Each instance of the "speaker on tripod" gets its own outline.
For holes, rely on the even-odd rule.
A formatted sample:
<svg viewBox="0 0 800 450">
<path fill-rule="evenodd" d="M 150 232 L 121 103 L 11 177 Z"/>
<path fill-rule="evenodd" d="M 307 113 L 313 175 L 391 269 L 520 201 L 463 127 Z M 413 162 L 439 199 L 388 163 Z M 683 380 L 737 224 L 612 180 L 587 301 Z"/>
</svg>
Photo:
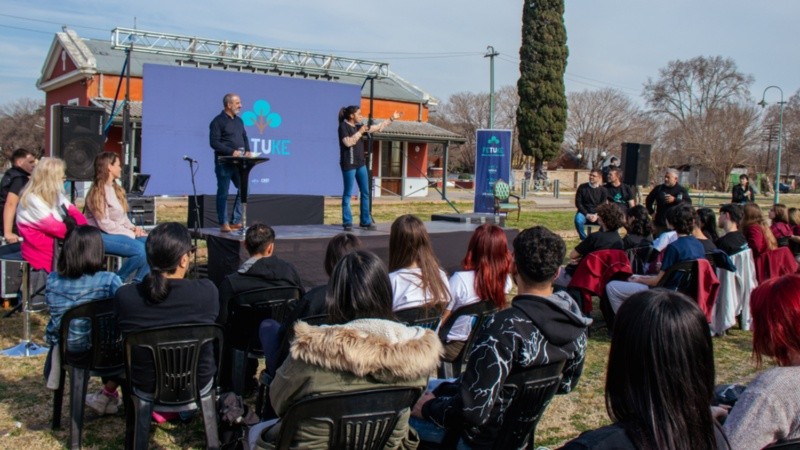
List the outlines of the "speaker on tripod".
<svg viewBox="0 0 800 450">
<path fill-rule="evenodd" d="M 66 176 L 69 181 L 92 181 L 94 173 L 94 160 L 97 154 L 103 151 L 103 146 L 105 138 L 103 131 L 105 119 L 105 112 L 103 108 L 63 105 L 56 105 L 54 111 L 52 155 L 62 159 L 66 162 Z"/>
</svg>

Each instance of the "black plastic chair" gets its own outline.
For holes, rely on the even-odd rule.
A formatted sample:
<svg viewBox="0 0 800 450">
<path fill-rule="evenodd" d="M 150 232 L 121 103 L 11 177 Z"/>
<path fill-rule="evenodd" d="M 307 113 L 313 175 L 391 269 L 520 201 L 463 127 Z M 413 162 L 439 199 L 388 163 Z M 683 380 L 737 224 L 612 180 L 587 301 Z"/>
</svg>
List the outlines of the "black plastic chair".
<svg viewBox="0 0 800 450">
<path fill-rule="evenodd" d="M 536 427 L 551 399 L 557 392 L 562 375 L 565 361 L 561 361 L 553 364 L 512 372 L 506 379 L 503 389 L 513 391 L 511 402 L 505 411 L 501 428 L 491 446 L 492 450 L 524 449 L 533 449 L 535 431 Z M 437 445 L 426 442 L 420 448 L 456 449 L 462 430 L 458 428 L 448 428 L 442 443 Z"/>
<path fill-rule="evenodd" d="M 626 253 L 631 264 L 631 269 L 634 274 L 643 275 L 647 274 L 648 272 L 645 268 L 656 260 L 659 252 L 655 250 L 652 246 L 648 245 L 649 246 L 634 247 L 627 249 Z"/>
<path fill-rule="evenodd" d="M 410 326 L 417 326 L 434 330 L 438 327 L 441 319 L 441 311 L 439 308 L 427 307 L 422 306 L 394 311 L 395 316 L 399 322 L 404 323 Z"/>
<path fill-rule="evenodd" d="M 59 349 L 61 361 L 59 386 L 53 393 L 52 429 L 59 429 L 61 425 L 62 404 L 65 385 L 66 368 L 69 367 L 70 389 L 70 448 L 75 449 L 80 448 L 81 444 L 85 397 L 90 376 L 124 376 L 124 365 L 122 341 L 113 308 L 113 299 L 101 299 L 87 302 L 71 308 L 63 314 L 59 330 L 60 342 Z M 91 348 L 85 352 L 78 353 L 68 352 L 67 347 L 70 323 L 77 318 L 91 321 Z"/>
<path fill-rule="evenodd" d="M 160 409 L 181 410 L 195 409 L 199 402 L 204 422 L 207 442 L 207 448 L 219 448 L 214 379 L 205 386 L 198 386 L 197 373 L 201 355 L 201 350 L 205 345 L 216 349 L 215 360 L 220 361 L 219 349 L 223 343 L 223 329 L 218 325 L 213 324 L 207 325 L 183 324 L 138 331 L 127 335 L 124 341 L 126 381 L 129 389 L 132 408 L 126 408 L 126 446 L 132 445 L 136 450 L 148 448 L 151 415 L 155 405 L 160 405 Z M 134 349 L 143 349 L 149 352 L 153 358 L 155 369 L 155 393 L 145 393 L 132 386 L 131 374 L 143 368 L 131 366 Z M 217 363 L 217 374 L 221 370 Z"/>
<path fill-rule="evenodd" d="M 327 448 L 353 450 L 379 450 L 384 448 L 395 427 L 402 412 L 412 407 L 421 394 L 421 388 L 393 387 L 306 397 L 291 405 L 281 421 L 280 432 L 276 445 L 277 450 L 285 450 L 291 448 L 297 431 L 304 421 L 322 422 L 329 424 L 330 434 Z M 267 440 L 266 429 L 261 435 L 259 447 Z"/>
<path fill-rule="evenodd" d="M 800 450 L 800 439 L 791 439 L 789 440 L 785 440 L 779 441 L 764 448 L 765 450 L 769 449 L 792 450 Z"/>
<path fill-rule="evenodd" d="M 695 275 L 697 271 L 695 267 L 698 263 L 694 260 L 679 262 L 671 266 L 663 275 L 657 286 L 658 287 L 682 293 L 692 298 L 696 298 L 697 286 L 697 280 Z"/>
<path fill-rule="evenodd" d="M 464 306 L 452 312 L 438 330 L 438 336 L 444 346 L 447 342 L 447 336 L 458 318 L 468 316 L 472 316 L 472 326 L 471 331 L 460 353 L 453 359 L 448 361 L 443 359 L 438 370 L 438 378 L 451 378 L 460 375 L 467 362 L 479 330 L 490 315 L 498 310 L 492 303 L 485 301 L 480 301 L 475 303 Z"/>
<path fill-rule="evenodd" d="M 240 395 L 245 395 L 248 359 L 257 359 L 263 356 L 261 345 L 258 335 L 259 326 L 264 319 L 272 319 L 283 324 L 290 305 L 301 297 L 302 293 L 301 288 L 293 286 L 282 286 L 261 288 L 240 293 L 233 297 L 228 305 L 229 313 L 226 328 L 226 334 L 231 362 L 230 383 L 232 391 Z M 237 336 L 236 340 L 231 338 Z"/>
</svg>

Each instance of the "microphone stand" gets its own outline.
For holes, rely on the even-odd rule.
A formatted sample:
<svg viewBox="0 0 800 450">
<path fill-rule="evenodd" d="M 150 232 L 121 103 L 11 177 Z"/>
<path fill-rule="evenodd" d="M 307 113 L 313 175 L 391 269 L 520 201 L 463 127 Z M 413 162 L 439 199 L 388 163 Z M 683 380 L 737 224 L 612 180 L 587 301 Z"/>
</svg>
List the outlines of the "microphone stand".
<svg viewBox="0 0 800 450">
<path fill-rule="evenodd" d="M 197 248 L 199 232 L 200 222 L 199 204 L 197 195 L 196 182 L 196 174 L 199 169 L 199 163 L 192 159 L 186 159 L 189 164 L 190 174 L 193 196 L 194 216 L 193 239 L 195 249 L 194 256 L 194 263 L 192 271 L 195 280 L 198 278 L 198 273 Z M 195 163 L 198 166 L 195 168 Z"/>
</svg>

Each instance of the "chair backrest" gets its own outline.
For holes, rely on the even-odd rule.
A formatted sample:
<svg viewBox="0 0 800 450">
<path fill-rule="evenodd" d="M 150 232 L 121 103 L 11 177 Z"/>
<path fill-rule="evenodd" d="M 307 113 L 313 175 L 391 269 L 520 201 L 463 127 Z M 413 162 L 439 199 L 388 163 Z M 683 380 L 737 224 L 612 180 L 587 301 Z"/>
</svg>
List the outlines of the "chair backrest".
<svg viewBox="0 0 800 450">
<path fill-rule="evenodd" d="M 498 200 L 503 201 L 507 200 L 510 195 L 510 187 L 503 179 L 498 179 L 495 183 L 493 189 L 493 194 Z"/>
<path fill-rule="evenodd" d="M 763 448 L 766 449 L 795 450 L 800 450 L 800 439 L 792 439 L 788 440 L 782 440 Z"/>
<path fill-rule="evenodd" d="M 113 298 L 94 300 L 75 306 L 64 313 L 61 320 L 59 333 L 61 342 L 60 349 L 62 363 L 78 368 L 101 372 L 122 370 L 124 365 L 123 350 L 123 342 L 118 326 L 113 306 Z M 90 321 L 91 325 L 91 349 L 86 353 L 72 353 L 67 351 L 70 324 L 74 319 Z"/>
<path fill-rule="evenodd" d="M 674 264 L 665 273 L 657 286 L 682 293 L 694 298 L 696 295 L 697 285 L 697 281 L 694 275 L 697 272 L 695 268 L 697 261 L 693 260 L 690 261 L 684 261 Z"/>
<path fill-rule="evenodd" d="M 353 450 L 383 449 L 394 429 L 403 410 L 411 408 L 421 394 L 421 388 L 397 388 L 393 387 L 306 397 L 293 404 L 281 420 L 281 431 L 277 445 L 277 449 L 289 449 L 292 445 L 297 431 L 305 420 L 329 424 L 330 434 L 327 448 Z"/>
<path fill-rule="evenodd" d="M 207 345 L 216 349 L 217 373 L 219 373 L 220 350 L 223 343 L 223 331 L 221 326 L 214 324 L 182 324 L 135 331 L 124 338 L 126 381 L 131 384 L 133 372 L 142 368 L 132 366 L 134 348 L 139 348 L 149 352 L 153 359 L 155 370 L 155 392 L 151 394 L 154 402 L 164 405 L 182 405 L 198 401 L 200 390 L 206 386 L 198 386 L 198 370 L 202 348 Z"/>
<path fill-rule="evenodd" d="M 510 405 L 504 414 L 502 427 L 494 444 L 493 449 L 517 449 L 526 446 L 533 448 L 533 440 L 536 427 L 550 401 L 557 391 L 561 379 L 565 361 L 561 361 L 550 365 L 536 367 L 511 373 L 507 378 L 504 384 L 504 389 L 514 389 L 514 394 Z"/>
<path fill-rule="evenodd" d="M 395 316 L 399 322 L 401 322 L 411 326 L 417 326 L 434 330 L 438 327 L 441 319 L 441 311 L 436 307 L 422 307 L 408 308 L 394 311 Z"/>
<path fill-rule="evenodd" d="M 450 314 L 445 322 L 439 327 L 438 334 L 439 338 L 443 344 L 446 344 L 447 336 L 455 323 L 460 317 L 469 316 L 473 317 L 472 327 L 468 338 L 460 354 L 452 361 L 465 365 L 475 340 L 478 331 L 485 321 L 487 317 L 497 311 L 497 307 L 489 301 L 481 301 L 460 307 Z"/>
<path fill-rule="evenodd" d="M 231 342 L 231 346 L 240 347 L 246 344 L 252 349 L 260 349 L 260 342 L 257 337 L 259 325 L 264 319 L 272 319 L 283 324 L 291 304 L 300 298 L 302 293 L 301 288 L 294 286 L 277 286 L 260 288 L 239 293 L 231 299 L 228 306 L 229 312 L 228 320 L 226 325 L 228 329 L 246 330 L 250 336 L 246 343 Z"/>
</svg>

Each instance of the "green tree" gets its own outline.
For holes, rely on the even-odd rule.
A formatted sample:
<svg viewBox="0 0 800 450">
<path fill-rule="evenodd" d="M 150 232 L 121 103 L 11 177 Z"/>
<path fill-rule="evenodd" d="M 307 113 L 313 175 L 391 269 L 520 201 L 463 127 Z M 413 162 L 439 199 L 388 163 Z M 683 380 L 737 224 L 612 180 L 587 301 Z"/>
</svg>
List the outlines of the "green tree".
<svg viewBox="0 0 800 450">
<path fill-rule="evenodd" d="M 567 102 L 565 93 L 564 76 L 568 53 L 563 15 L 564 11 L 564 0 L 525 0 L 522 19 L 522 42 L 520 50 L 520 77 L 518 83 L 518 90 L 520 102 L 517 112 L 517 125 L 519 140 L 522 152 L 526 155 L 534 157 L 536 169 L 540 168 L 543 162 L 557 156 L 560 152 L 566 126 L 567 114 Z"/>
</svg>

